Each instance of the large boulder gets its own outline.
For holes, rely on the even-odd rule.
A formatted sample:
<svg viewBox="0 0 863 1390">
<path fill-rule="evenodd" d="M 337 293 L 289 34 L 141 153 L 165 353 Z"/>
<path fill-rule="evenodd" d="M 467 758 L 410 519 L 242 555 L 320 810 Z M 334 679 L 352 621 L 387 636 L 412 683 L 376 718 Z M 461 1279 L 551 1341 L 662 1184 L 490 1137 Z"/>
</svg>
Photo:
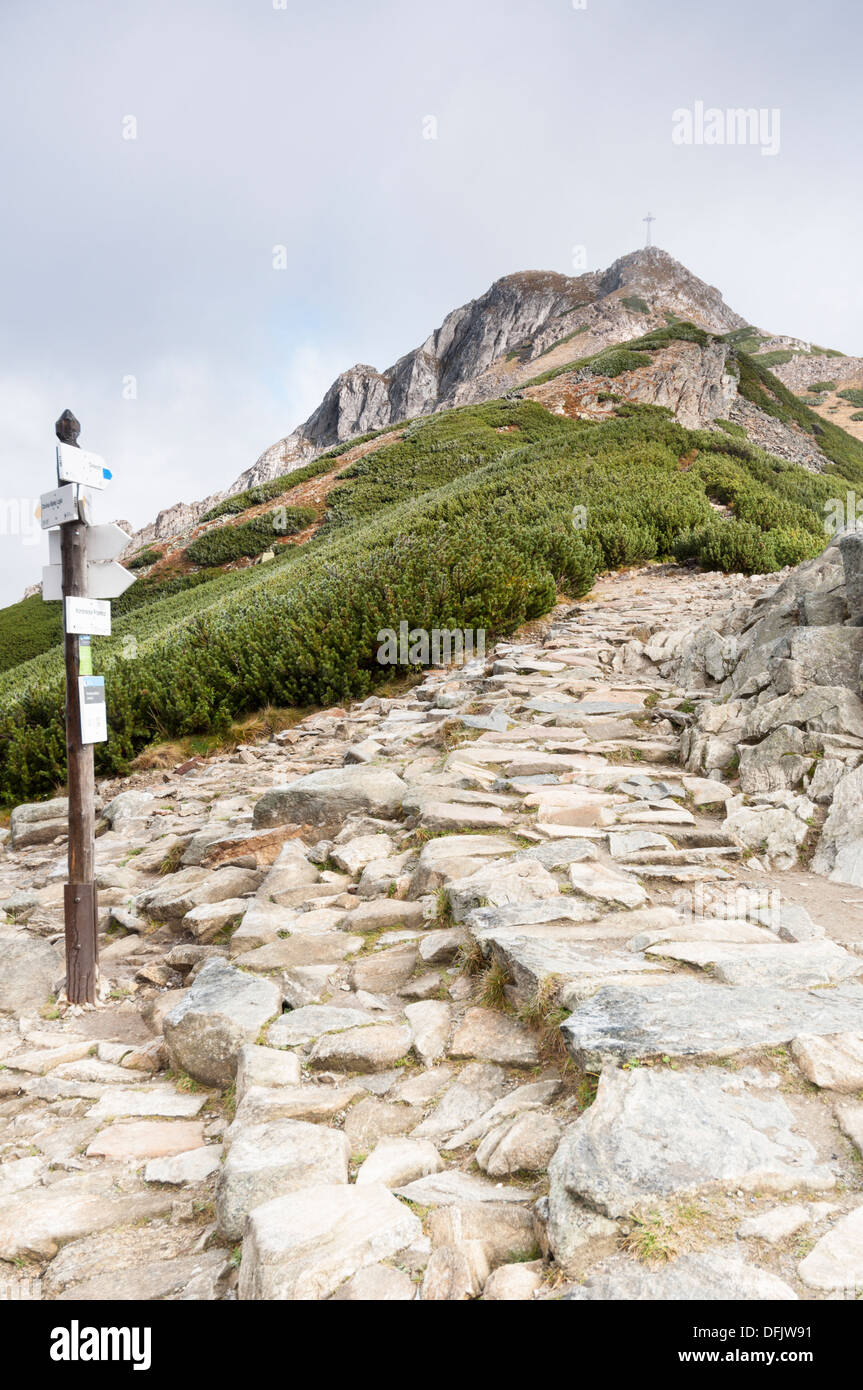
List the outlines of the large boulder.
<svg viewBox="0 0 863 1390">
<path fill-rule="evenodd" d="M 839 779 L 835 787 L 832 804 L 823 828 L 816 852 L 811 862 L 812 870 L 836 882 L 859 886 L 863 885 L 863 775 L 863 764 Z"/>
<path fill-rule="evenodd" d="M 804 1136 L 795 1132 L 795 1118 L 769 1080 L 754 1071 L 730 1075 L 716 1068 L 688 1073 L 645 1069 L 629 1071 L 612 1067 L 603 1070 L 594 1104 L 569 1128 L 562 1147 L 563 1181 L 570 1194 L 610 1218 L 620 1218 L 650 1202 L 726 1187 L 776 1192 L 831 1189 L 837 1180 L 829 1168 L 818 1164 L 816 1151 Z"/>
<path fill-rule="evenodd" d="M 419 1218 L 384 1186 L 370 1185 L 321 1185 L 275 1199 L 255 1208 L 248 1220 L 240 1270 L 238 1295 L 241 1300 L 319 1300 L 329 1297 L 341 1283 L 362 1268 L 390 1258 L 422 1239 L 422 1226 Z"/>
<path fill-rule="evenodd" d="M 246 974 L 220 957 L 214 957 L 205 964 L 187 994 L 167 1015 L 164 1022 L 164 1033 L 171 1064 L 208 1085 L 227 1086 L 235 1079 L 240 1051 L 245 1044 L 255 1042 L 264 1024 L 281 1010 L 282 990 L 274 981 Z"/>
<path fill-rule="evenodd" d="M 339 768 L 322 770 L 305 775 L 287 786 L 274 788 L 264 794 L 254 807 L 253 826 L 262 827 L 287 823 L 325 825 L 340 823 L 352 812 L 362 812 L 377 817 L 393 818 L 398 814 L 407 789 L 405 783 L 391 770 L 372 766 L 352 765 Z"/>
<path fill-rule="evenodd" d="M 10 819 L 10 846 L 14 851 L 33 845 L 50 843 L 58 836 L 67 833 L 68 823 L 68 798 L 55 798 L 44 802 L 19 805 L 13 809 Z"/>
<path fill-rule="evenodd" d="M 7 1013 L 15 1016 L 35 1014 L 47 1002 L 63 972 L 63 962 L 59 951 L 47 941 L 23 931 L 0 939 L 0 1014 Z"/>
</svg>

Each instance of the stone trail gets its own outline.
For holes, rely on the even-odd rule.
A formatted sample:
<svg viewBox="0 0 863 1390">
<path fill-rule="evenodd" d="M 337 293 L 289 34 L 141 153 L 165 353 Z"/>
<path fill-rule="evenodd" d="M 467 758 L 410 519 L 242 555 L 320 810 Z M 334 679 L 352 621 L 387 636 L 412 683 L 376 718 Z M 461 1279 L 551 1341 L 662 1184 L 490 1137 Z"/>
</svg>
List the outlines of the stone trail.
<svg viewBox="0 0 863 1390">
<path fill-rule="evenodd" d="M 272 738 L 226 755 L 101 786 L 98 849 L 102 1003 L 91 1011 L 62 1006 L 63 799 L 15 809 L 0 858 L 0 1287 L 42 1299 L 519 1299 L 854 1298 L 863 1288 L 863 902 L 854 895 L 856 846 L 843 815 L 863 745 L 863 706 L 839 644 L 803 624 L 775 657 L 746 639 L 753 621 L 786 640 L 790 591 L 804 614 L 838 618 L 833 561 L 816 599 L 791 576 L 748 580 L 656 566 L 607 579 L 577 607 L 563 605 L 478 663 L 428 674 L 407 693 L 317 713 Z M 832 652 L 830 696 L 780 693 Z M 801 863 L 828 805 L 820 879 Z M 820 722 L 821 757 L 809 755 Z"/>
</svg>

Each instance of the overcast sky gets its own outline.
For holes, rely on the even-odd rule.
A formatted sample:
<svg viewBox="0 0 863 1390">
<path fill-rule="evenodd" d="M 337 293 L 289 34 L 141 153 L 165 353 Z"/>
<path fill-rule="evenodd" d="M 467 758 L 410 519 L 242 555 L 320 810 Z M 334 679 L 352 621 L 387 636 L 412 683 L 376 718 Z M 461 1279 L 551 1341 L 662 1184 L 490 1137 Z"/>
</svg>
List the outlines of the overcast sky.
<svg viewBox="0 0 863 1390">
<path fill-rule="evenodd" d="M 645 212 L 655 213 L 654 240 L 721 291 L 734 309 L 758 325 L 862 354 L 860 75 L 863 31 L 858 0 L 730 0 L 711 6 L 668 0 L 450 0 L 3 0 L 0 9 L 0 139 L 3 191 L 0 332 L 0 604 L 15 601 L 48 557 L 32 535 L 32 501 L 54 484 L 53 421 L 69 405 L 83 422 L 81 445 L 103 454 L 115 475 L 100 516 L 145 524 L 162 507 L 225 487 L 266 448 L 309 414 L 335 375 L 359 360 L 382 368 L 423 340 L 448 312 L 511 271 L 539 267 L 573 274 L 572 247 L 586 246 L 588 269 L 601 268 L 643 242 Z M 754 107 L 780 111 L 780 152 L 764 156 L 758 146 L 675 145 L 672 113 L 701 101 L 708 107 Z M 277 246 L 286 247 L 286 269 L 273 269 Z"/>
</svg>

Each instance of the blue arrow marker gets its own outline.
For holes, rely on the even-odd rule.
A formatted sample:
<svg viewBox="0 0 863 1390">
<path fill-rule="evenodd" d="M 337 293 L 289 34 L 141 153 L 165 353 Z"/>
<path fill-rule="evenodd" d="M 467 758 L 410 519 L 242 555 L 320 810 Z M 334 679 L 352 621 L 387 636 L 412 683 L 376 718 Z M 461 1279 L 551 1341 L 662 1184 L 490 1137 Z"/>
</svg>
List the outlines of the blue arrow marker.
<svg viewBox="0 0 863 1390">
<path fill-rule="evenodd" d="M 103 477 L 107 480 L 112 480 L 112 471 L 104 467 L 102 470 Z"/>
</svg>

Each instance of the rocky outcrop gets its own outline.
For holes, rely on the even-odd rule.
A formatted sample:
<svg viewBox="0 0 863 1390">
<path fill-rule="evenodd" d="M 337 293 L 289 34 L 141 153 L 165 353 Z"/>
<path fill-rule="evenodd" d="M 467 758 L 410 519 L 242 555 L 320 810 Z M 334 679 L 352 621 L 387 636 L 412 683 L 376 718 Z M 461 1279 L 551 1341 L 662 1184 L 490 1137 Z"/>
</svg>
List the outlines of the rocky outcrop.
<svg viewBox="0 0 863 1390">
<path fill-rule="evenodd" d="M 269 448 L 227 491 L 234 493 L 306 461 L 314 452 L 358 434 L 448 406 L 488 398 L 524 378 L 512 369 L 486 377 L 511 354 L 523 364 L 535 362 L 557 343 L 572 337 L 571 355 L 592 353 L 607 345 L 630 339 L 666 322 L 667 313 L 722 334 L 745 325 L 745 321 L 726 306 L 718 290 L 705 284 L 660 248 L 645 248 L 618 259 L 608 270 L 573 278 L 550 272 L 522 272 L 499 279 L 483 296 L 453 311 L 422 345 L 382 372 L 361 364 L 340 376 L 311 417 L 296 430 Z"/>
</svg>

